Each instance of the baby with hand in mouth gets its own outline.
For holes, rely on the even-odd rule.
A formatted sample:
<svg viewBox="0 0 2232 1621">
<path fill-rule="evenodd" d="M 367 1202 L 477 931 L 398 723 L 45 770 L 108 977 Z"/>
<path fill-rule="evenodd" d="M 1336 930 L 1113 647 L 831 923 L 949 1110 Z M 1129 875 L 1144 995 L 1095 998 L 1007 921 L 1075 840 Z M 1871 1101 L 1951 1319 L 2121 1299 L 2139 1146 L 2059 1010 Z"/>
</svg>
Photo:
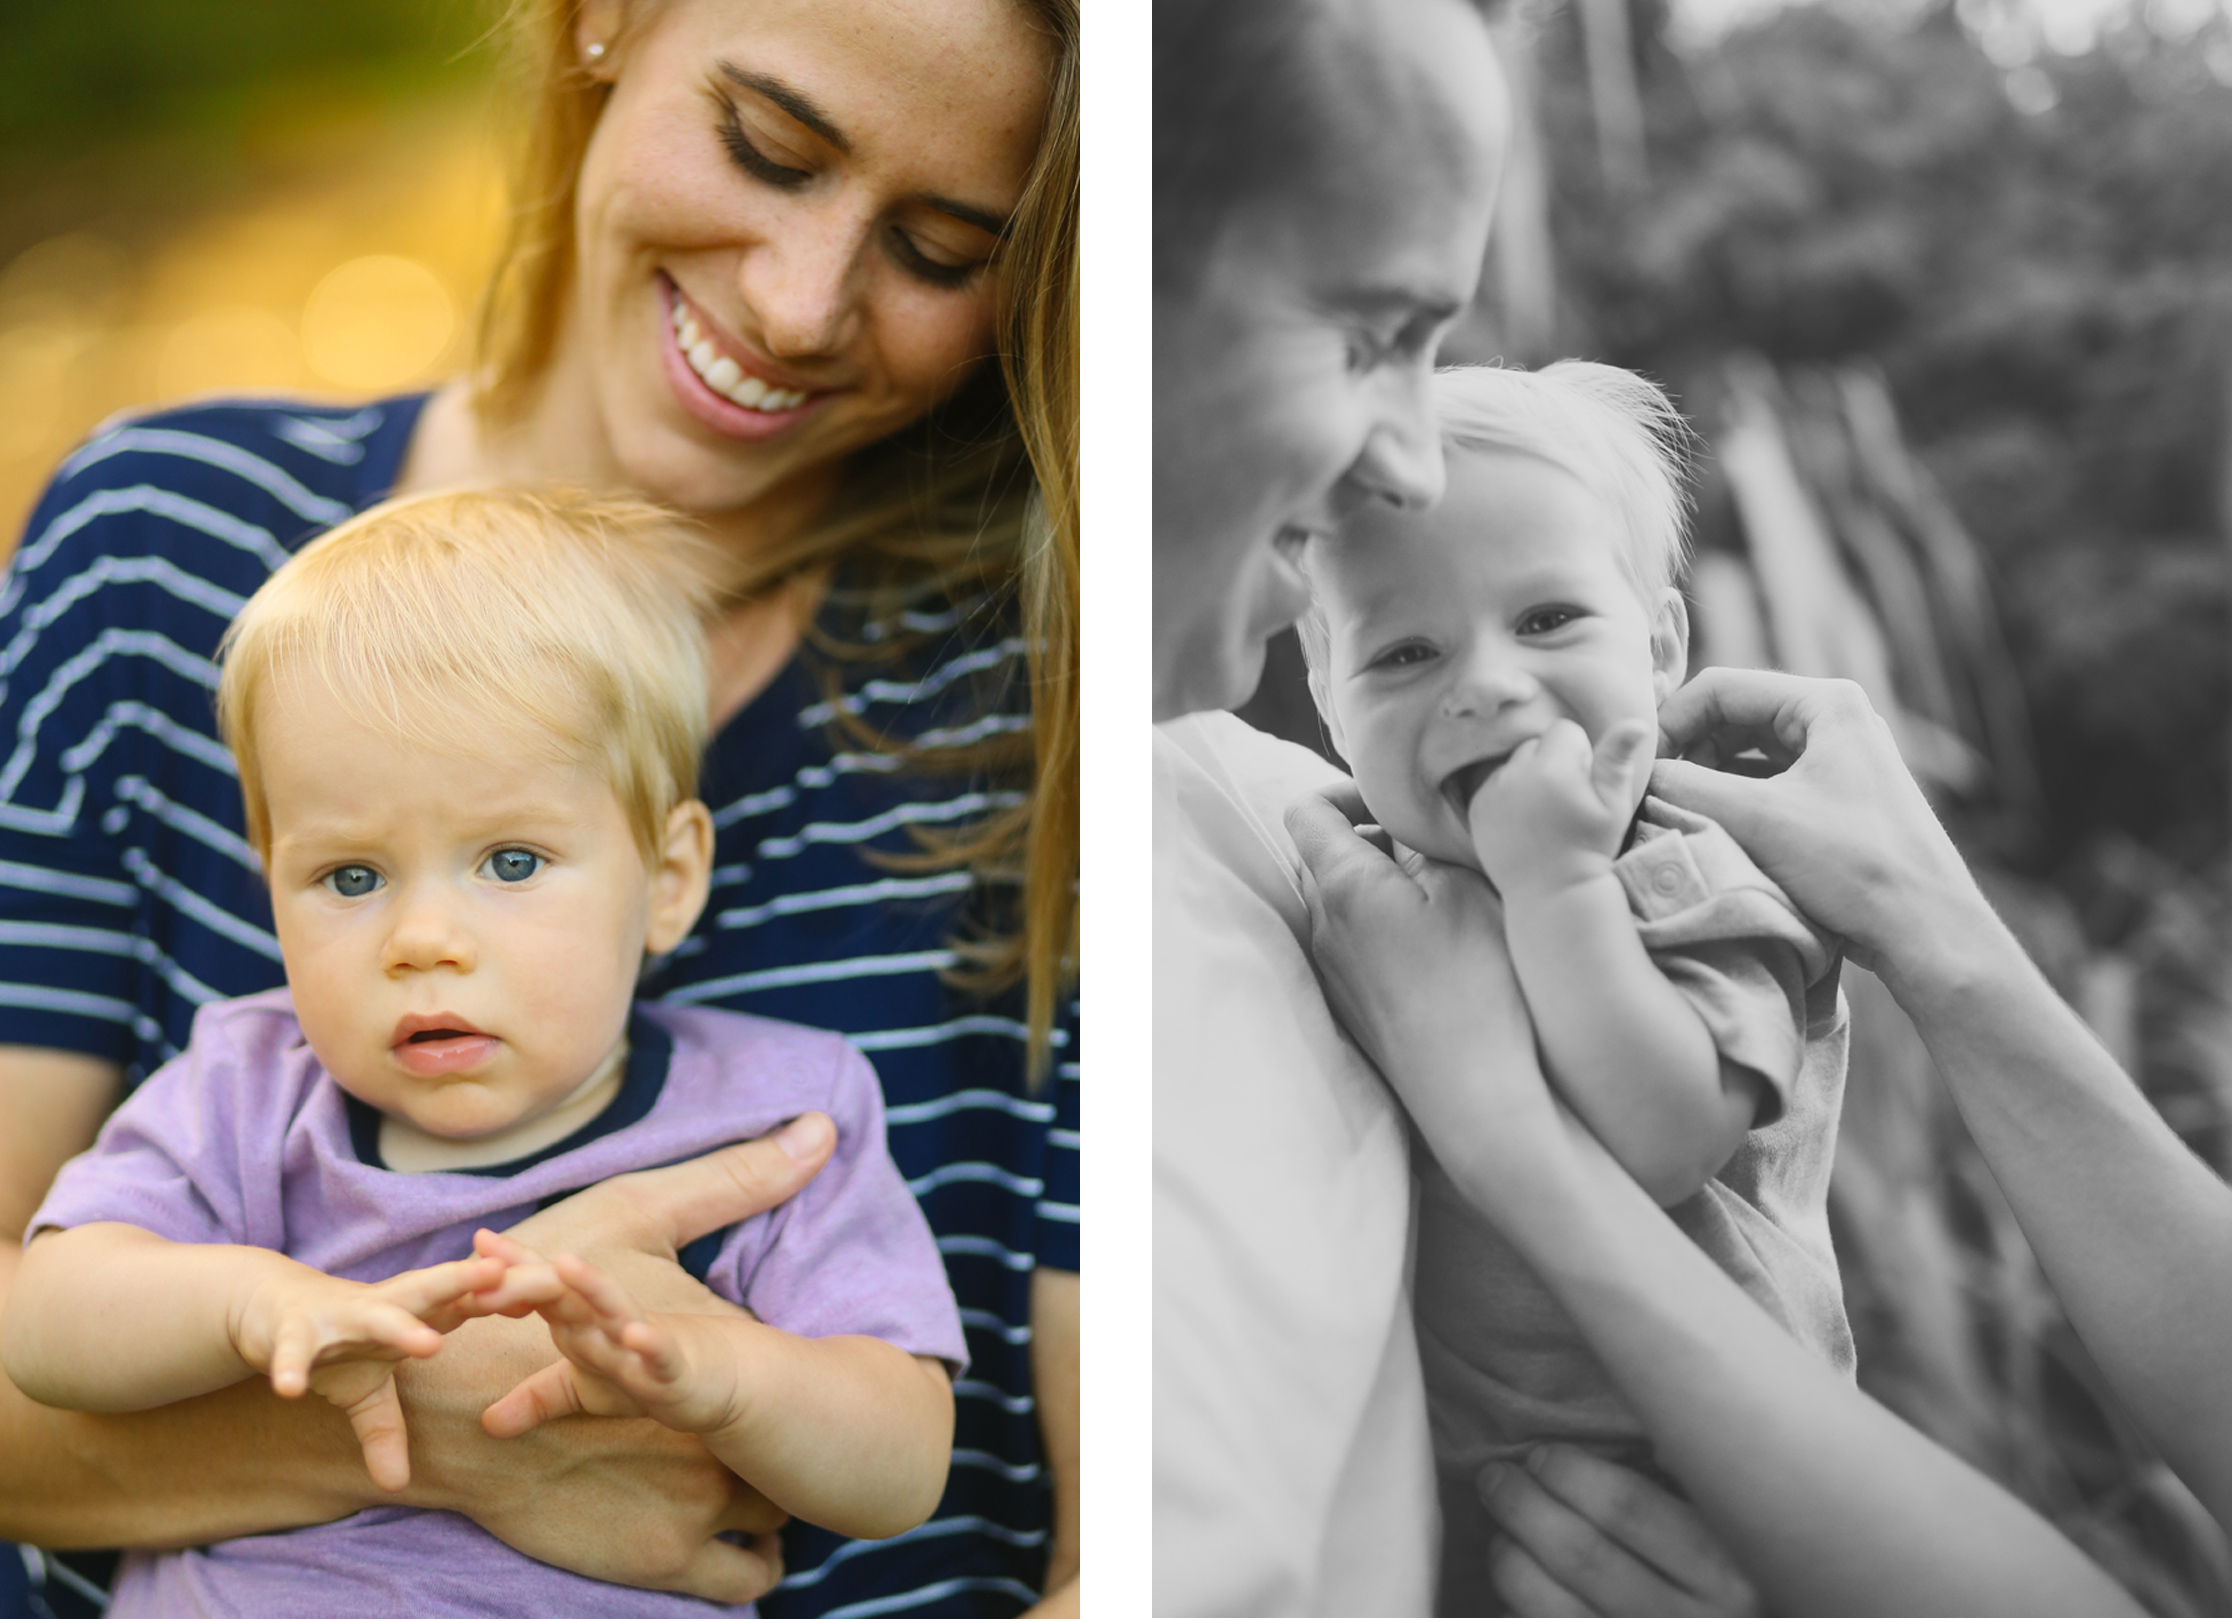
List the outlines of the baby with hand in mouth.
<svg viewBox="0 0 2232 1621">
<path fill-rule="evenodd" d="M 1541 370 L 1453 367 L 1431 381 L 1448 464 L 1448 494 L 1428 512 L 1373 506 L 1303 548 L 1316 601 L 1300 628 L 1315 700 L 1375 820 L 1411 851 L 1483 872 L 1499 892 L 1508 946 L 1551 1084 L 1628 1171 L 1781 1323 L 1849 1375 L 1855 1362 L 1825 1210 L 1848 1043 L 1837 943 L 1818 932 L 1716 824 L 1646 796 L 1658 708 L 1686 672 L 1688 620 L 1675 580 L 1684 552 L 1686 426 L 1655 384 L 1609 366 L 1566 361 Z M 1576 1442 L 1631 1466 L 1650 1468 L 1648 1439 L 1555 1301 L 1435 1164 L 1424 1163 L 1414 1298 L 1446 1524 L 1440 1614 L 1498 1614 L 1486 1563 L 1492 1532 L 1480 1495 L 1544 1441 Z"/>
<path fill-rule="evenodd" d="M 95 1412 L 157 1407 L 262 1374 L 286 1397 L 313 1391 L 347 1411 L 374 1482 L 400 1492 L 411 1476 L 394 1370 L 472 1315 L 543 1313 L 561 1356 L 487 1409 L 490 1433 L 515 1436 L 566 1413 L 648 1417 L 689 1432 L 784 1510 L 850 1536 L 889 1536 L 923 1521 L 943 1491 L 965 1340 L 933 1236 L 886 1150 L 880 1086 L 866 1059 L 838 1036 L 732 1013 L 634 1002 L 642 962 L 682 942 L 707 899 L 713 825 L 695 790 L 706 727 L 706 545 L 673 518 L 637 503 L 481 490 L 385 503 L 317 539 L 271 576 L 234 621 L 221 656 L 220 723 L 239 768 L 251 841 L 267 875 L 287 987 L 202 1009 L 189 1048 L 130 1096 L 37 1212 L 0 1335 L 8 1375 L 35 1400 Z M 125 1559 L 111 1614 L 750 1614 L 590 1580 L 517 1554 L 463 1516 L 396 1503 L 328 1525 Z M 832 1159 L 791 1202 L 690 1247 L 684 1263 L 743 1313 L 647 1313 L 609 1275 L 571 1255 L 546 1259 L 492 1233 L 585 1186 L 783 1129 L 818 1141 L 835 1122 Z"/>
</svg>

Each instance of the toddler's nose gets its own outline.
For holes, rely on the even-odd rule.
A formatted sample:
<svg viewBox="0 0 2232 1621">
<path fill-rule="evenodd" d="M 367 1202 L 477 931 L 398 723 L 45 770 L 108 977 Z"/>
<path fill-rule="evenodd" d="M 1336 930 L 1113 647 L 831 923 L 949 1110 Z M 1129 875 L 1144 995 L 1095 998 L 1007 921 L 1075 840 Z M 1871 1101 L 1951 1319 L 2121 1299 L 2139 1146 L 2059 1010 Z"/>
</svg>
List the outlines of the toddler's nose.
<svg viewBox="0 0 2232 1621">
<path fill-rule="evenodd" d="M 1475 658 L 1444 693 L 1440 711 L 1450 719 L 1479 718 L 1531 700 L 1540 690 L 1539 683 L 1525 670 L 1507 661 Z"/>
</svg>

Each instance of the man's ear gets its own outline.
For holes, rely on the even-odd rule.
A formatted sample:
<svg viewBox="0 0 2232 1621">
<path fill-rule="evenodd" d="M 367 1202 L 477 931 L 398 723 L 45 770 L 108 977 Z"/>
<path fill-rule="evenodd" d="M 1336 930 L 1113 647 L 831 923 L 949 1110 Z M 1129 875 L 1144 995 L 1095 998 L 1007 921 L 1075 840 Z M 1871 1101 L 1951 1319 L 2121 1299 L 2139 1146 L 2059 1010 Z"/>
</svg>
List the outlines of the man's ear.
<svg viewBox="0 0 2232 1621">
<path fill-rule="evenodd" d="M 1685 601 L 1679 589 L 1669 585 L 1662 590 L 1652 628 L 1651 639 L 1654 698 L 1661 706 L 1687 677 L 1689 626 Z"/>
<path fill-rule="evenodd" d="M 651 874 L 651 901 L 646 940 L 646 951 L 657 955 L 672 951 L 688 934 L 708 900 L 714 826 L 703 802 L 693 799 L 677 805 L 670 814 L 665 840 Z"/>
</svg>

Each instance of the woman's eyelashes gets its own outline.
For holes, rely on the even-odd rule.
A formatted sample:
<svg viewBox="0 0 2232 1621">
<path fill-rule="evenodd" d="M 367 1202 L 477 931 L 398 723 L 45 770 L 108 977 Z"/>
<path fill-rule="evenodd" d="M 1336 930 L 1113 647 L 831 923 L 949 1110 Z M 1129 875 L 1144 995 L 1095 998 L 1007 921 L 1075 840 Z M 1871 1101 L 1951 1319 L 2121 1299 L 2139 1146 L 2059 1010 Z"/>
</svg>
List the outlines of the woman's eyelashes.
<svg viewBox="0 0 2232 1621">
<path fill-rule="evenodd" d="M 762 151 L 745 132 L 736 103 L 724 94 L 717 94 L 720 113 L 719 133 L 723 144 L 735 164 L 753 178 L 779 189 L 788 191 L 800 189 L 814 177 L 812 171 L 779 163 Z"/>
<path fill-rule="evenodd" d="M 734 164 L 751 178 L 784 192 L 800 191 L 816 178 L 816 171 L 779 162 L 762 149 L 745 130 L 737 104 L 725 94 L 716 92 L 719 137 Z M 971 281 L 990 264 L 990 257 L 957 256 L 923 244 L 904 228 L 893 224 L 883 232 L 885 250 L 899 268 L 928 285 L 942 289 L 960 288 Z"/>
</svg>

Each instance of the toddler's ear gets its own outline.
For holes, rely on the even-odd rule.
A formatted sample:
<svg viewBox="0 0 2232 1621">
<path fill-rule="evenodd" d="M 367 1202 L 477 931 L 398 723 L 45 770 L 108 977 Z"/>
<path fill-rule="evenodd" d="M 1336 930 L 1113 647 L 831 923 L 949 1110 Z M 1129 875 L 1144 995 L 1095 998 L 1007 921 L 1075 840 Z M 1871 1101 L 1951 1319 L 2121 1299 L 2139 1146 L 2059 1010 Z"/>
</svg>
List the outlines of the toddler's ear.
<svg viewBox="0 0 2232 1621">
<path fill-rule="evenodd" d="M 1651 638 L 1654 698 L 1661 706 L 1682 683 L 1687 674 L 1689 631 L 1686 604 L 1679 588 L 1668 586 L 1662 590 L 1653 623 Z"/>
<path fill-rule="evenodd" d="M 702 802 L 694 799 L 676 806 L 670 815 L 665 842 L 652 869 L 646 950 L 656 955 L 671 951 L 685 938 L 708 900 L 713 837 L 710 813 Z"/>
</svg>

